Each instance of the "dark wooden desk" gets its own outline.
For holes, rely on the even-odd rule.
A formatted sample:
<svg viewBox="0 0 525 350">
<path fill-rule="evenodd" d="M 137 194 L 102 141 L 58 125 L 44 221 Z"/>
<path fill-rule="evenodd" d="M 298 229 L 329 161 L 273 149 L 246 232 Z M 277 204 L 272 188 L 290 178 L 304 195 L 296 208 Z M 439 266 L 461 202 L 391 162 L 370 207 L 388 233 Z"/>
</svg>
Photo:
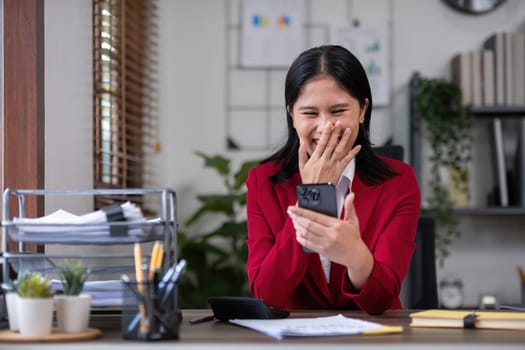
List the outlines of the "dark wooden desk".
<svg viewBox="0 0 525 350">
<path fill-rule="evenodd" d="M 100 328 L 103 332 L 102 338 L 92 341 L 81 343 L 16 344 L 0 344 L 0 349 L 34 349 L 58 349 L 91 350 L 95 347 L 103 349 L 110 347 L 114 349 L 169 349 L 173 350 L 184 349 L 256 349 L 347 349 L 353 346 L 368 349 L 431 349 L 520 349 L 525 350 L 525 332 L 517 331 L 445 329 L 431 328 L 409 328 L 409 311 L 392 311 L 380 316 L 371 316 L 358 312 L 340 312 L 346 316 L 377 322 L 387 325 L 400 325 L 404 327 L 404 333 L 385 335 L 287 338 L 282 340 L 278 340 L 251 330 L 223 322 L 209 322 L 192 325 L 188 321 L 194 317 L 210 314 L 210 310 L 183 310 L 184 319 L 180 329 L 180 339 L 172 341 L 148 342 L 127 341 L 121 338 L 118 320 L 93 320 L 92 326 Z M 321 311 L 293 311 L 290 317 L 311 317 L 335 315 L 339 312 Z"/>
</svg>

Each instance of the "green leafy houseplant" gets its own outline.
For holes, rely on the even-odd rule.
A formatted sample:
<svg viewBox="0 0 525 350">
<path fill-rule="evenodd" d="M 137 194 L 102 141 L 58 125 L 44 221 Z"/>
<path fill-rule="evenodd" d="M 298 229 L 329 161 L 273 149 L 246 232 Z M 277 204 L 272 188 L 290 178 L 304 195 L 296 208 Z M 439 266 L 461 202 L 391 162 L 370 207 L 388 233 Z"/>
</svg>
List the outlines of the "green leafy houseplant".
<svg viewBox="0 0 525 350">
<path fill-rule="evenodd" d="M 180 300 L 182 308 L 200 308 L 207 307 L 207 298 L 211 296 L 247 296 L 249 292 L 245 267 L 247 252 L 245 241 L 247 236 L 247 223 L 245 217 L 246 192 L 244 186 L 249 169 L 258 163 L 258 161 L 244 161 L 235 172 L 231 168 L 231 161 L 220 155 L 209 156 L 201 152 L 195 153 L 204 160 L 204 166 L 213 169 L 223 180 L 225 192 L 220 194 L 203 194 L 196 196 L 201 205 L 185 223 L 186 229 L 192 226 L 209 214 L 218 214 L 221 219 L 210 232 L 190 232 L 180 228 L 178 233 L 179 255 L 188 261 L 188 266 L 179 286 Z"/>
<path fill-rule="evenodd" d="M 17 291 L 21 298 L 51 298 L 53 295 L 53 290 L 49 280 L 41 274 L 33 272 L 30 272 L 20 281 L 17 287 Z"/>
<path fill-rule="evenodd" d="M 75 264 L 74 262 L 66 261 L 63 267 L 59 267 L 59 276 L 63 289 L 64 295 L 79 295 L 83 289 L 84 283 L 90 275 L 90 270 L 84 266 L 80 261 Z"/>
<path fill-rule="evenodd" d="M 423 210 L 425 214 L 434 218 L 436 225 L 436 257 L 441 265 L 449 254 L 448 247 L 452 240 L 460 235 L 458 227 L 459 222 L 454 210 L 454 205 L 447 187 L 442 176 L 442 169 L 447 169 L 452 187 L 458 192 L 468 193 L 468 164 L 471 159 L 471 150 L 472 138 L 470 132 L 473 119 L 467 108 L 463 105 L 461 90 L 454 84 L 445 80 L 424 78 L 420 77 L 418 81 L 417 96 L 418 115 L 425 128 L 425 134 L 432 150 L 429 160 L 431 165 L 429 182 L 430 193 L 427 199 L 430 208 Z"/>
</svg>

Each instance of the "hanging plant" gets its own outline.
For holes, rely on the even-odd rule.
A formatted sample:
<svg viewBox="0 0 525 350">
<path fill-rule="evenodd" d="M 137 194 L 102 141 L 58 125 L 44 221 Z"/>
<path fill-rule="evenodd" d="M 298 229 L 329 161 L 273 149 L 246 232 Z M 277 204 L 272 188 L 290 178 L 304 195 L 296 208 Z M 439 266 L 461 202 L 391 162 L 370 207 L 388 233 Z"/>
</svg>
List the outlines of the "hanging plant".
<svg viewBox="0 0 525 350">
<path fill-rule="evenodd" d="M 473 120 L 472 116 L 462 102 L 461 90 L 454 84 L 445 80 L 435 79 L 419 78 L 417 91 L 417 102 L 420 120 L 423 124 L 426 138 L 432 150 L 432 154 L 429 158 L 430 166 L 430 177 L 428 183 L 430 192 L 427 198 L 429 208 L 423 210 L 425 215 L 433 216 L 436 226 L 436 257 L 441 265 L 449 254 L 448 247 L 452 240 L 459 237 L 460 233 L 458 227 L 459 221 L 454 210 L 454 204 L 448 188 L 452 188 L 457 192 L 468 195 L 468 164 L 471 159 L 471 150 L 472 138 L 470 133 Z M 443 176 L 444 172 L 448 174 L 448 183 Z"/>
</svg>

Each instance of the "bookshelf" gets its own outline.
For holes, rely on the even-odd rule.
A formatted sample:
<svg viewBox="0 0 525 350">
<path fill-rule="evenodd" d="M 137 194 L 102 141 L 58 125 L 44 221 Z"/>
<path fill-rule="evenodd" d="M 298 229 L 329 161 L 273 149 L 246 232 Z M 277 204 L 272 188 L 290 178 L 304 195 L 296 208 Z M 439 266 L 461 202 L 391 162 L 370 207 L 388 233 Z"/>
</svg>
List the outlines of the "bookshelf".
<svg viewBox="0 0 525 350">
<path fill-rule="evenodd" d="M 476 118 L 491 118 L 498 117 L 503 118 L 510 117 L 514 118 L 521 117 L 519 118 L 525 117 L 525 106 L 486 106 L 480 107 L 471 108 L 470 111 Z"/>
<path fill-rule="evenodd" d="M 521 154 L 519 163 L 514 163 L 513 171 L 521 173 L 518 178 L 515 190 L 518 191 L 518 203 L 509 203 L 510 205 L 501 207 L 497 206 L 489 206 L 481 208 L 470 208 L 469 210 L 457 211 L 458 215 L 525 215 L 525 202 L 523 186 L 525 186 L 523 172 L 523 168 L 525 164 L 525 154 Z M 471 108 L 470 111 L 477 120 L 486 120 L 488 119 L 492 121 L 498 119 L 502 121 L 506 119 L 520 119 L 520 125 L 518 133 L 521 143 L 525 142 L 525 130 L 523 126 L 525 122 L 525 106 L 484 106 Z M 505 158 L 505 154 L 500 154 L 495 156 Z M 508 169 L 505 166 L 504 171 L 506 177 Z M 494 159 L 495 167 L 498 159 Z M 523 149 L 523 146 L 518 146 L 519 149 Z M 495 144 L 491 146 L 498 148 Z M 514 158 L 518 157 L 517 153 Z"/>
<path fill-rule="evenodd" d="M 416 97 L 418 88 L 418 83 L 420 76 L 416 71 L 412 76 L 409 84 L 410 92 L 410 117 L 411 121 L 410 144 L 410 158 L 420 185 L 423 185 L 422 173 L 423 161 L 424 161 L 422 153 L 423 146 L 422 125 L 417 121 L 419 112 L 418 110 Z M 522 119 L 521 124 L 525 123 L 525 106 L 484 106 L 480 107 L 474 107 L 469 110 L 474 116 L 475 120 L 492 120 L 498 118 L 503 119 Z M 487 206 L 459 208 L 453 210 L 459 216 L 518 216 L 525 215 L 525 203 L 522 202 L 519 206 Z M 521 180 L 520 187 L 525 185 L 524 181 L 525 176 L 521 176 Z"/>
</svg>

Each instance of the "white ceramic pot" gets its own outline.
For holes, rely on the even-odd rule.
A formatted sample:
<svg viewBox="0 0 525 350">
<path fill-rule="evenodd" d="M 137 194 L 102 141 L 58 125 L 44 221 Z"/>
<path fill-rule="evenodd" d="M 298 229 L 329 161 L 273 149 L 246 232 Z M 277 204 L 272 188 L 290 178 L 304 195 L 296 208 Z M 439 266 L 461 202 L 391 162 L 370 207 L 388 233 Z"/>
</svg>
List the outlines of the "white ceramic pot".
<svg viewBox="0 0 525 350">
<path fill-rule="evenodd" d="M 18 331 L 19 329 L 18 323 L 18 319 L 17 300 L 19 296 L 16 292 L 9 292 L 5 294 L 6 305 L 9 323 L 9 329 L 12 331 Z"/>
<path fill-rule="evenodd" d="M 55 300 L 55 304 L 57 323 L 57 329 L 59 332 L 70 333 L 77 333 L 86 331 L 88 327 L 89 322 L 91 297 L 87 294 L 81 294 L 76 296 L 66 295 L 55 295 L 54 300 Z"/>
<path fill-rule="evenodd" d="M 51 333 L 53 317 L 53 298 L 31 298 L 17 297 L 18 324 L 21 336 L 45 336 Z"/>
</svg>

